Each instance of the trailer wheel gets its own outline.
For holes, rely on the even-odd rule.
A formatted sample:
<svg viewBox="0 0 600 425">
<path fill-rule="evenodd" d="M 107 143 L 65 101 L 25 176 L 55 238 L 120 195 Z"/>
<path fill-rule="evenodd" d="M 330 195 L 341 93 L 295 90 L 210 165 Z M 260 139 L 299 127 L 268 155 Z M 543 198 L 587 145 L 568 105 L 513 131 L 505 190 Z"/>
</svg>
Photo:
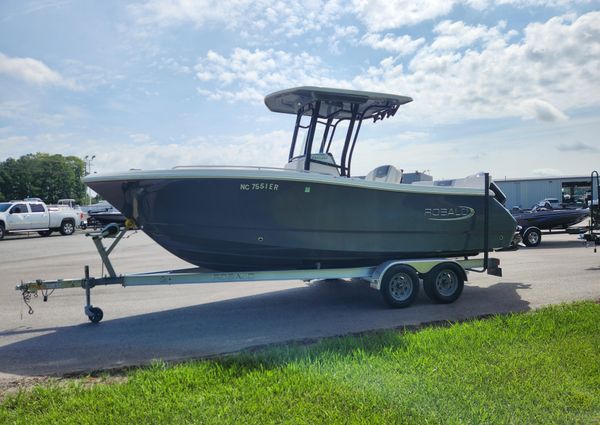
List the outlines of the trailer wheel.
<svg viewBox="0 0 600 425">
<path fill-rule="evenodd" d="M 70 220 L 66 220 L 61 223 L 60 232 L 63 236 L 65 236 L 72 235 L 75 231 L 75 227 L 74 223 Z"/>
<path fill-rule="evenodd" d="M 533 247 L 538 246 L 541 242 L 542 235 L 540 230 L 536 228 L 532 227 L 527 229 L 526 229 L 523 235 L 523 241 L 525 245 L 529 247 Z"/>
<path fill-rule="evenodd" d="M 391 308 L 403 308 L 409 306 L 415 299 L 418 294 L 419 286 L 419 279 L 416 273 L 411 267 L 404 265 L 398 265 L 392 267 L 386 271 L 382 279 L 381 292 L 384 299 Z"/>
<path fill-rule="evenodd" d="M 91 307 L 89 310 L 90 314 L 88 316 L 89 320 L 93 323 L 98 323 L 102 320 L 103 316 L 103 310 L 97 307 Z"/>
<path fill-rule="evenodd" d="M 458 299 L 462 293 L 464 286 L 463 272 L 455 264 L 440 264 L 436 266 L 425 275 L 423 281 L 425 292 L 430 299 L 435 302 L 444 304 L 451 303 Z"/>
</svg>

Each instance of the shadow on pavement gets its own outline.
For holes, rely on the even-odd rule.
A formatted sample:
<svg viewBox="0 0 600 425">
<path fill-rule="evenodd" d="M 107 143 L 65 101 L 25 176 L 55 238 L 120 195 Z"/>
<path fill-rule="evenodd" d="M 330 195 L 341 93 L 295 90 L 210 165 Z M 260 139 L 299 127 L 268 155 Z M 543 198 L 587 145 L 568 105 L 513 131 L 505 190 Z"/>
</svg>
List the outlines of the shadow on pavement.
<svg viewBox="0 0 600 425">
<path fill-rule="evenodd" d="M 584 249 L 584 243 L 580 240 L 578 240 L 575 235 L 573 240 L 552 240 L 552 235 L 543 235 L 540 244 L 536 247 L 525 247 L 520 249 L 527 250 L 541 250 L 548 249 L 569 248 L 573 248 Z"/>
<path fill-rule="evenodd" d="M 59 231 L 55 231 L 50 235 L 46 236 L 42 236 L 35 232 L 11 233 L 5 236 L 0 242 L 1 243 L 7 243 L 19 241 L 25 241 L 33 239 L 38 239 L 45 238 L 43 239 L 52 238 L 64 237 Z M 74 234 L 83 233 L 83 230 L 77 230 Z M 69 235 L 68 237 L 73 235 Z"/>
<path fill-rule="evenodd" d="M 459 301 L 448 305 L 435 305 L 421 292 L 412 307 L 396 310 L 387 308 L 380 295 L 363 282 L 321 281 L 305 287 L 163 311 L 110 320 L 110 305 L 102 306 L 105 312 L 105 320 L 97 326 L 88 322 L 66 327 L 7 331 L 0 334 L 5 336 L 47 331 L 51 332 L 0 347 L 0 372 L 25 376 L 46 375 L 57 375 L 146 364 L 155 359 L 177 360 L 210 356 L 268 344 L 307 340 L 384 328 L 398 328 L 431 322 L 463 320 L 483 315 L 529 310 L 529 303 L 521 299 L 517 290 L 529 289 L 529 284 L 501 282 L 485 288 L 466 285 Z"/>
</svg>

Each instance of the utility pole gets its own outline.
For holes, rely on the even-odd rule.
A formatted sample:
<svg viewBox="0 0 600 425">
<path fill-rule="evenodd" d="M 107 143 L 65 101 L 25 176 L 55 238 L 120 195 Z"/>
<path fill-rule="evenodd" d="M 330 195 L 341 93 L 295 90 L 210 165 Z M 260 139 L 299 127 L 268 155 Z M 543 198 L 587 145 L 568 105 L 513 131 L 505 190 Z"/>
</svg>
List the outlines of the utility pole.
<svg viewBox="0 0 600 425">
<path fill-rule="evenodd" d="M 84 158 L 85 164 L 84 175 L 86 176 L 90 174 L 91 174 L 91 164 L 95 157 L 95 155 L 89 156 L 87 154 Z M 88 205 L 91 205 L 91 197 L 90 190 L 86 185 L 86 196 L 88 201 Z"/>
</svg>

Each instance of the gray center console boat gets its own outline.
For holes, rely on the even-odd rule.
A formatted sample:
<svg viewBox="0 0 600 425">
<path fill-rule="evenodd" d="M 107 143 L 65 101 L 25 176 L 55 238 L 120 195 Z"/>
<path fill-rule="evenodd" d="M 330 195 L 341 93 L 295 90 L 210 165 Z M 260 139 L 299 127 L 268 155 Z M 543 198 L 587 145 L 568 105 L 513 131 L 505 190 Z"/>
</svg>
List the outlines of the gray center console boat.
<svg viewBox="0 0 600 425">
<path fill-rule="evenodd" d="M 455 181 L 449 184 L 403 184 L 401 171 L 391 166 L 380 167 L 362 178 L 353 177 L 351 165 L 361 126 L 368 121 L 376 122 L 395 115 L 400 106 L 413 100 L 409 97 L 369 92 L 311 87 L 299 87 L 270 94 L 264 100 L 270 111 L 294 115 L 295 122 L 288 159 L 284 168 L 187 166 L 164 170 L 136 171 L 86 176 L 85 183 L 114 206 L 159 244 L 173 254 L 201 268 L 222 271 L 310 269 L 373 266 L 385 261 L 410 258 L 467 257 L 483 252 L 486 245 L 491 249 L 507 248 L 511 243 L 516 227 L 515 220 L 502 204 L 504 196 L 493 182 L 485 189 L 483 177 Z M 485 236 L 484 215 L 487 208 L 489 232 Z M 489 189 L 493 196 L 485 197 Z"/>
</svg>

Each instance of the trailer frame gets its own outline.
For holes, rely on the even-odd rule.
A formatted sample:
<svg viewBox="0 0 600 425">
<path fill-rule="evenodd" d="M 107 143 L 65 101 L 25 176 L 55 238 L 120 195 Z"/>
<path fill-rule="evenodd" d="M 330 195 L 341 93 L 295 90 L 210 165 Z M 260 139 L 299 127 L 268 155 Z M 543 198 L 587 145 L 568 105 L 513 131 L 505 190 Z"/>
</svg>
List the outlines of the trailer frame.
<svg viewBox="0 0 600 425">
<path fill-rule="evenodd" d="M 108 274 L 101 277 L 90 277 L 88 264 L 84 268 L 84 277 L 78 279 L 38 280 L 20 283 L 15 289 L 22 293 L 23 301 L 29 306 L 29 314 L 34 313 L 28 300 L 40 290 L 43 294 L 43 298 L 45 302 L 54 290 L 79 287 L 84 288 L 86 302 L 83 311 L 92 323 L 99 323 L 103 317 L 103 310 L 91 303 L 91 289 L 100 285 L 144 286 L 157 285 L 190 284 L 290 280 L 301 280 L 306 281 L 336 279 L 362 279 L 368 281 L 372 288 L 380 291 L 384 299 L 391 308 L 403 308 L 411 305 L 418 293 L 421 279 L 425 293 L 436 303 L 452 303 L 461 296 L 468 271 L 490 274 L 496 276 L 502 276 L 499 259 L 489 257 L 489 199 L 490 181 L 489 174 L 485 173 L 484 233 L 483 242 L 483 258 L 438 258 L 390 260 L 375 266 L 365 267 L 324 269 L 319 267 L 310 269 L 222 272 L 209 272 L 198 269 L 185 269 L 133 274 L 117 275 L 109 256 L 128 231 L 133 230 L 133 223 L 127 220 L 124 226 L 112 223 L 97 231 L 87 232 L 86 236 L 91 237 Z M 115 239 L 107 248 L 103 243 L 103 239 Z"/>
<path fill-rule="evenodd" d="M 412 288 L 406 298 L 394 299 L 389 292 L 394 290 L 394 283 L 391 287 L 385 283 L 390 280 L 390 271 L 399 266 L 408 269 L 400 271 L 409 276 L 411 271 L 426 285 L 427 280 L 436 279 L 430 275 L 432 270 L 441 266 L 455 270 L 457 280 L 453 284 L 459 296 L 464 282 L 467 278 L 467 271 L 482 272 L 498 276 L 502 275 L 498 259 L 486 257 L 474 259 L 464 258 L 439 258 L 390 260 L 376 266 L 366 267 L 326 269 L 319 268 L 313 269 L 261 271 L 209 272 L 198 269 L 183 269 L 131 274 L 117 274 L 110 258 L 112 252 L 130 229 L 112 223 L 101 230 L 87 233 L 92 239 L 107 273 L 101 277 L 91 277 L 88 265 L 84 266 L 84 278 L 45 280 L 40 279 L 28 282 L 22 282 L 14 288 L 21 292 L 27 305 L 32 295 L 37 295 L 38 291 L 42 291 L 45 302 L 54 290 L 81 287 L 85 292 L 85 301 L 84 312 L 91 322 L 98 323 L 103 319 L 103 311 L 91 303 L 91 289 L 101 285 L 141 286 L 244 282 L 287 280 L 302 280 L 308 282 L 316 280 L 343 279 L 363 279 L 369 282 L 371 287 L 384 293 L 384 297 L 391 307 L 405 307 L 411 304 L 419 288 Z M 396 289 L 419 285 L 418 281 L 409 282 L 410 278 L 403 278 L 395 284 Z M 112 243 L 106 247 L 103 242 L 106 239 L 113 239 Z M 427 294 L 438 302 L 446 302 L 433 296 L 426 290 Z M 386 298 L 384 291 L 389 294 Z"/>
</svg>

